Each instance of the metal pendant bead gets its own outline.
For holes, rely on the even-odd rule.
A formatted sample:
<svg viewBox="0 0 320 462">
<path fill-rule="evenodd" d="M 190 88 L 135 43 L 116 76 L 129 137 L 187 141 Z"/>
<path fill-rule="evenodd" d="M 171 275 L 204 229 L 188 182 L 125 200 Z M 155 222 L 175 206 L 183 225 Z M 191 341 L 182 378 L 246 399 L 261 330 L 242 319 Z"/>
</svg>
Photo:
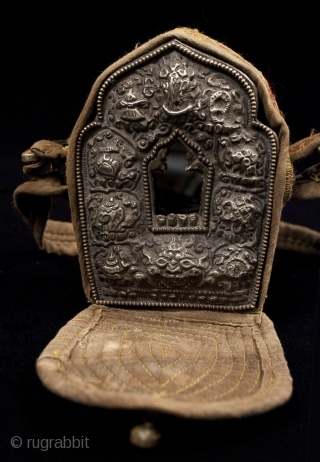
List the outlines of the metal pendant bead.
<svg viewBox="0 0 320 462">
<path fill-rule="evenodd" d="M 161 434 L 157 431 L 153 424 L 149 422 L 139 425 L 132 428 L 130 432 L 130 443 L 140 448 L 151 448 L 156 446 L 161 438 Z"/>
<path fill-rule="evenodd" d="M 39 161 L 39 156 L 34 152 L 30 150 L 29 150 L 22 152 L 21 158 L 23 163 L 27 163 L 36 162 L 38 159 Z"/>
</svg>

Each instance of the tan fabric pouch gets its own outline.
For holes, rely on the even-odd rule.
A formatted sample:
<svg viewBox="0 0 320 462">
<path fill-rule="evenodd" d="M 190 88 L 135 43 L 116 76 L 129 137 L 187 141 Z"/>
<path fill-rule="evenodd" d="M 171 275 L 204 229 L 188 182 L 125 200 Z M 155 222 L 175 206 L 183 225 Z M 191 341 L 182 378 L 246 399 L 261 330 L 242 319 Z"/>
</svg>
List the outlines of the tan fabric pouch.
<svg viewBox="0 0 320 462">
<path fill-rule="evenodd" d="M 68 142 L 67 181 L 74 234 L 67 223 L 61 224 L 48 220 L 49 196 L 66 194 L 66 187 L 56 171 L 47 170 L 17 190 L 15 202 L 35 234 L 38 244 L 49 252 L 78 254 L 85 293 L 91 305 L 67 324 L 44 350 L 37 362 L 38 374 L 45 385 L 59 395 L 85 404 L 105 407 L 156 410 L 183 416 L 211 419 L 246 416 L 263 412 L 283 404 L 291 396 L 292 382 L 283 351 L 271 321 L 262 312 L 278 237 L 283 204 L 293 195 L 303 197 L 317 197 L 317 167 L 304 174 L 294 183 L 289 151 L 289 131 L 266 81 L 257 69 L 229 48 L 193 30 L 181 28 L 163 34 L 138 47 L 105 70 L 96 81 Z M 281 247 L 318 253 L 320 240 L 317 233 L 283 224 L 278 242 Z M 291 159 L 298 160 L 319 146 L 320 138 L 315 136 L 292 148 Z M 66 145 L 55 146 L 55 158 L 65 159 Z M 264 110 L 263 121 L 257 118 L 258 103 Z M 27 163 L 36 167 L 37 157 L 31 158 L 26 157 Z"/>
</svg>

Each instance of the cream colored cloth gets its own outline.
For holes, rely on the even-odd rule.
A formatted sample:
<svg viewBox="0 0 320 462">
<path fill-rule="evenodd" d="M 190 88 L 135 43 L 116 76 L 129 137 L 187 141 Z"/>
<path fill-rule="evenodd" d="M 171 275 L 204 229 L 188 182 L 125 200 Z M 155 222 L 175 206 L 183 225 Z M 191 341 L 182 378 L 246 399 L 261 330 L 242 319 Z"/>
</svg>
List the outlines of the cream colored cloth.
<svg viewBox="0 0 320 462">
<path fill-rule="evenodd" d="M 270 320 L 261 312 L 265 301 L 279 230 L 283 204 L 291 194 L 293 175 L 289 154 L 289 131 L 266 80 L 254 66 L 224 45 L 193 30 L 181 28 L 160 35 L 134 50 L 104 71 L 96 81 L 70 137 L 67 161 L 67 185 L 75 235 L 67 224 L 54 224 L 48 221 L 45 230 L 43 225 L 48 217 L 47 201 L 36 227 L 38 243 L 48 251 L 64 253 L 66 247 L 71 254 L 78 248 L 84 290 L 87 298 L 91 299 L 90 280 L 84 257 L 89 252 L 84 246 L 79 214 L 79 201 L 76 184 L 76 162 L 77 144 L 81 132 L 92 120 L 92 114 L 95 109 L 99 90 L 107 78 L 119 69 L 170 40 L 175 39 L 230 64 L 246 74 L 256 86 L 268 123 L 279 139 L 279 151 L 274 186 L 270 232 L 257 305 L 252 312 L 193 311 L 136 309 L 118 309 L 93 305 L 80 313 L 62 329 L 44 350 L 37 362 L 37 372 L 46 386 L 59 395 L 85 404 L 106 407 L 157 410 L 186 417 L 211 418 L 239 417 L 264 412 L 282 404 L 288 400 L 292 391 L 292 381 L 280 343 Z M 64 185 L 56 183 L 54 191 L 56 195 L 65 194 Z M 27 197 L 22 190 L 22 202 Z M 301 248 L 295 241 L 294 246 Z"/>
<path fill-rule="evenodd" d="M 198 312 L 133 310 L 117 309 L 93 305 L 80 313 L 62 329 L 44 350 L 37 362 L 38 374 L 45 385 L 59 395 L 84 404 L 106 407 L 156 410 L 187 417 L 212 419 L 245 416 L 264 412 L 282 404 L 289 399 L 292 389 L 292 382 L 282 348 L 271 322 L 265 314 L 246 314 L 203 311 Z"/>
</svg>

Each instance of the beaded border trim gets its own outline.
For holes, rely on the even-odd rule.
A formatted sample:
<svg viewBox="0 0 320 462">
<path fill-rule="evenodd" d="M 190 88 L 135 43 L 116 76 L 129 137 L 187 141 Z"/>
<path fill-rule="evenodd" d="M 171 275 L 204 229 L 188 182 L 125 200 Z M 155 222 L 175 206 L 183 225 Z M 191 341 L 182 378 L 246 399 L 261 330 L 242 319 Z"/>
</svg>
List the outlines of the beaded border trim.
<svg viewBox="0 0 320 462">
<path fill-rule="evenodd" d="M 216 305 L 209 307 L 203 304 L 160 302 L 144 302 L 108 300 L 99 300 L 90 257 L 86 218 L 84 204 L 84 197 L 81 173 L 81 150 L 83 138 L 89 131 L 101 126 L 102 123 L 95 121 L 84 127 L 77 140 L 76 157 L 76 182 L 81 234 L 83 246 L 84 258 L 91 290 L 91 302 L 100 305 L 141 306 L 148 307 L 206 309 L 222 309 L 226 311 L 238 311 L 248 309 L 254 309 L 259 295 L 264 263 L 268 242 L 272 211 L 274 184 L 277 157 L 278 141 L 274 132 L 268 127 L 256 120 L 257 108 L 256 100 L 257 94 L 252 82 L 240 71 L 219 60 L 198 52 L 194 49 L 174 39 L 115 71 L 102 85 L 99 91 L 97 99 L 97 113 L 98 119 L 103 120 L 103 100 L 106 89 L 115 82 L 117 78 L 169 50 L 173 48 L 185 55 L 210 66 L 218 70 L 222 70 L 228 73 L 240 83 L 247 93 L 251 104 L 251 125 L 265 132 L 270 139 L 271 149 L 271 154 L 269 188 L 269 193 L 266 205 L 266 213 L 262 231 L 262 241 L 260 246 L 259 259 L 256 271 L 256 278 L 255 287 L 252 299 L 252 304 L 236 306 Z M 187 231 L 197 231 L 191 228 Z M 158 229 L 152 228 L 157 233 Z"/>
</svg>

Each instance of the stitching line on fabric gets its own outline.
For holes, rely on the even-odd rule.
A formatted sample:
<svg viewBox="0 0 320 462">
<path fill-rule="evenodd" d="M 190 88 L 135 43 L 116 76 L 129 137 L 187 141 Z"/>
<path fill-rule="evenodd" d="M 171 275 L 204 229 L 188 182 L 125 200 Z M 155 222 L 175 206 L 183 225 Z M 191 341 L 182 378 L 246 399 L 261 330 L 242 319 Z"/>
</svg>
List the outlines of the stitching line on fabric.
<svg viewBox="0 0 320 462">
<path fill-rule="evenodd" d="M 224 322 L 203 320 L 196 320 L 195 324 L 192 319 L 188 320 L 181 320 L 170 318 L 171 319 L 157 318 L 152 318 L 144 317 L 137 315 L 133 313 L 128 314 L 127 316 L 123 313 L 125 319 L 120 320 L 128 323 L 133 322 L 140 323 L 133 318 L 141 319 L 143 322 L 148 324 L 151 328 L 157 326 L 162 327 L 164 323 L 168 324 L 169 322 L 176 323 L 192 324 L 197 331 L 201 329 L 206 330 L 209 328 L 217 326 L 221 326 L 234 328 L 241 327 L 253 327 L 257 324 L 253 323 L 249 324 L 243 324 Z M 115 314 L 111 314 L 108 310 L 102 309 L 103 313 L 110 313 L 109 319 L 113 318 L 118 320 Z M 198 328 L 199 324 L 205 324 L 209 327 L 206 329 L 199 327 Z M 261 326 L 261 321 L 259 321 L 258 326 Z M 177 328 L 183 328 L 178 326 L 177 326 Z M 153 324 L 149 324 L 151 321 Z M 154 324 L 155 322 L 159 324 Z"/>
<path fill-rule="evenodd" d="M 72 382 L 65 370 L 66 366 L 62 372 L 61 364 L 65 365 L 69 361 L 78 374 L 80 373 L 84 380 L 86 379 L 85 376 L 81 370 L 74 362 L 72 355 L 74 351 L 85 338 L 86 342 L 86 345 L 82 355 L 82 359 L 84 363 L 93 374 L 96 375 L 92 368 L 88 366 L 87 361 L 85 357 L 85 353 L 87 349 L 89 341 L 88 336 L 90 336 L 90 330 L 93 336 L 93 330 L 97 324 L 87 332 L 81 337 L 78 336 L 79 332 L 69 341 L 67 345 L 62 351 L 58 357 L 57 355 L 58 365 L 58 372 L 62 373 L 68 380 Z M 63 362 L 60 355 L 64 354 L 64 352 L 75 339 L 77 336 L 77 341 L 72 349 L 69 354 L 68 358 Z M 106 320 L 103 320 L 102 323 L 104 324 Z M 97 314 L 95 310 L 94 315 Z M 101 312 L 100 314 L 99 320 L 101 317 Z M 91 319 L 95 316 L 91 316 Z M 100 381 L 102 380 L 97 377 Z"/>
<path fill-rule="evenodd" d="M 136 377 L 128 370 L 120 359 L 119 361 L 121 365 L 130 376 L 139 382 L 142 387 L 150 390 L 153 395 L 156 394 L 155 391 Z M 132 389 L 133 387 L 129 385 L 118 377 L 115 374 L 105 363 L 100 356 L 100 360 L 103 365 L 107 370 L 109 372 L 113 375 L 116 380 L 122 384 L 127 388 Z M 188 365 L 187 367 L 180 371 L 174 376 L 161 386 L 164 386 L 177 375 L 184 371 L 187 368 L 196 362 L 202 351 L 201 351 L 191 365 Z M 122 337 L 118 356 L 121 356 L 122 346 L 124 337 L 131 331 L 125 331 Z M 89 366 L 90 371 L 92 372 L 103 386 L 107 386 L 105 384 Z M 108 320 L 107 318 L 102 321 L 102 325 L 94 326 L 93 329 L 96 327 L 101 330 L 103 326 Z M 136 358 L 146 370 L 150 375 L 151 373 L 145 366 L 139 359 L 134 351 L 135 356 Z M 72 351 L 68 359 L 74 367 L 78 370 L 72 359 Z M 215 341 L 217 346 L 217 342 L 214 337 L 202 336 L 200 337 L 208 338 L 211 340 Z M 189 334 L 182 332 L 183 335 L 190 335 L 193 337 L 199 336 L 196 334 Z M 77 333 L 73 338 L 68 344 L 63 351 L 67 348 L 72 341 L 77 337 Z M 105 337 L 106 339 L 107 335 L 118 325 L 114 325 L 108 332 Z M 91 331 L 87 333 L 87 335 L 91 336 L 94 334 L 92 328 Z M 99 351 L 103 351 L 102 350 L 104 344 L 103 343 Z M 62 358 L 58 358 L 60 363 L 65 363 L 60 359 Z M 86 347 L 87 348 L 89 341 L 87 338 Z M 138 333 L 135 340 L 135 344 L 139 335 Z M 181 340 L 183 337 L 177 337 Z M 152 378 L 157 381 L 155 377 Z M 77 347 L 78 341 L 75 347 Z M 84 377 L 82 373 L 80 374 Z"/>
<path fill-rule="evenodd" d="M 103 342 L 101 342 L 101 346 L 98 353 L 98 359 L 107 371 L 107 372 L 111 373 L 116 379 L 116 377 L 112 371 L 106 366 L 102 358 L 102 352 L 104 344 L 105 339 L 109 336 L 116 326 L 117 325 L 113 325 L 106 333 L 104 337 Z M 85 353 L 89 344 L 89 338 L 87 342 L 86 348 L 83 355 L 83 360 L 86 365 L 97 379 L 102 385 L 106 389 L 110 390 L 110 387 L 108 387 L 105 381 L 100 378 L 93 368 L 88 365 L 87 358 L 85 355 Z"/>
<path fill-rule="evenodd" d="M 264 336 L 261 330 L 261 337 L 265 345 L 267 352 L 270 365 L 271 372 L 271 376 L 269 380 L 269 383 L 264 392 L 265 394 L 267 390 L 272 384 L 274 379 L 274 377 L 273 363 L 269 348 L 266 341 Z"/>
<path fill-rule="evenodd" d="M 246 368 L 246 350 L 245 343 L 243 337 L 242 332 L 240 332 L 243 344 L 244 351 L 243 354 L 243 368 L 239 378 L 237 382 L 232 388 L 227 391 L 226 392 L 215 395 L 212 400 L 216 401 L 217 399 L 227 395 L 231 393 L 237 388 L 238 388 L 243 378 Z"/>
<path fill-rule="evenodd" d="M 55 231 L 46 230 L 45 229 L 44 234 L 49 234 L 57 236 L 69 236 L 74 238 L 75 240 L 75 236 L 73 232 L 63 232 L 63 233 L 58 231 L 54 232 Z"/>
<path fill-rule="evenodd" d="M 123 334 L 121 341 L 118 355 L 118 359 L 121 365 L 128 374 L 139 383 L 144 388 L 150 390 L 151 394 L 160 396 L 164 393 L 158 393 L 153 389 L 139 379 L 129 371 L 123 363 L 121 359 L 121 355 L 124 337 L 131 331 L 126 330 Z M 184 390 L 193 386 L 201 380 L 207 375 L 208 375 L 215 366 L 216 360 L 209 370 L 204 374 L 187 386 L 173 393 L 166 394 L 166 396 L 171 396 L 174 394 L 178 394 L 184 391 Z M 206 336 L 197 334 L 194 334 L 183 332 L 179 334 L 188 335 L 194 337 L 199 337 L 207 338 L 216 343 L 216 352 L 218 352 L 218 345 L 217 340 L 213 337 Z M 171 380 L 191 366 L 196 362 L 202 352 L 202 348 L 197 357 L 192 363 L 193 364 L 187 366 L 165 382 L 162 386 L 167 385 Z M 132 389 L 132 387 L 124 382 L 112 372 L 110 368 L 103 362 L 104 367 L 114 376 L 117 381 L 121 383 L 127 388 Z M 134 348 L 134 354 L 136 358 L 149 375 L 151 374 L 152 378 L 161 386 L 161 385 L 157 380 L 146 367 L 137 356 Z M 225 337 L 228 344 L 232 359 L 232 366 L 233 364 L 233 358 L 231 349 L 228 341 L 225 335 L 218 332 L 218 335 Z M 212 386 L 216 383 L 224 379 L 231 371 L 231 369 L 223 378 L 210 385 Z M 103 381 L 95 374 L 98 380 L 105 386 Z M 137 339 L 140 334 L 137 334 L 135 341 L 136 344 Z M 70 360 L 75 368 L 74 363 L 73 363 L 70 356 Z M 92 329 L 89 335 L 93 335 Z M 182 339 L 180 336 L 174 335 L 180 339 Z M 107 320 L 107 318 L 103 322 L 104 325 Z M 101 329 L 101 325 L 97 327 Z M 199 339 L 201 346 L 202 346 L 202 343 Z M 91 372 L 93 370 L 90 368 Z"/>
<path fill-rule="evenodd" d="M 68 349 L 74 340 L 78 337 L 81 332 L 87 328 L 88 324 L 89 323 L 87 323 L 86 327 L 82 327 L 69 341 L 65 347 L 59 352 L 58 353 L 57 357 L 61 357 L 67 349 Z M 79 336 L 79 340 L 83 340 L 81 339 L 88 333 L 97 327 L 97 323 L 99 322 L 102 313 L 101 312 L 99 318 L 97 321 L 94 326 L 92 326 L 86 334 L 85 332 L 81 338 Z M 89 322 L 91 322 L 94 316 L 97 312 L 96 310 L 91 317 L 90 321 Z M 75 344 L 73 348 L 77 347 L 76 346 L 76 344 Z M 69 355 L 70 357 L 72 352 L 70 352 Z M 61 358 L 59 359 L 63 362 L 65 362 L 61 360 Z"/>
<path fill-rule="evenodd" d="M 189 337 L 199 337 L 208 338 L 212 341 L 216 341 L 216 359 L 213 366 L 209 367 L 211 369 L 187 386 L 173 393 L 166 394 L 166 396 L 171 396 L 176 395 L 193 386 L 201 380 L 212 371 L 217 360 L 218 346 L 216 338 L 192 333 L 181 332 L 179 327 L 180 335 Z M 147 385 L 142 382 L 129 371 L 123 363 L 121 357 L 124 339 L 130 331 L 126 330 L 122 336 L 118 355 L 118 359 L 121 365 L 128 374 L 140 383 L 141 386 L 151 391 L 153 395 L 161 396 L 162 393 L 157 393 Z M 231 354 L 232 364 L 228 372 L 220 379 L 201 389 L 188 394 L 187 396 L 191 396 L 202 392 L 223 381 L 233 368 L 234 360 L 229 341 L 225 334 L 212 332 L 213 335 L 217 334 L 225 337 Z M 210 401 L 215 400 L 220 397 L 233 392 L 240 384 L 244 376 L 246 360 L 246 348 L 241 330 L 240 333 L 244 347 L 244 366 L 239 379 L 235 385 L 229 390 L 214 396 Z M 248 392 L 249 395 L 257 384 L 261 375 L 261 355 L 258 355 L 257 350 L 258 347 L 255 340 L 253 329 L 251 329 L 252 333 L 252 338 L 254 345 L 255 355 L 257 362 L 257 373 L 255 382 Z M 94 333 L 95 328 L 101 329 L 109 319 L 105 318 L 99 325 L 95 324 L 82 338 L 86 338 L 86 347 L 83 353 L 83 361 L 87 366 L 87 359 L 85 355 L 89 342 L 87 335 L 91 337 Z M 259 330 L 262 339 L 266 348 L 269 361 L 272 373 L 269 380 L 268 386 L 264 389 L 263 393 L 265 393 L 272 383 L 274 378 L 272 358 L 267 344 L 261 330 Z M 132 387 L 123 381 L 110 370 L 102 359 L 102 352 L 105 342 L 102 342 L 99 352 L 98 357 L 107 371 L 111 373 L 113 377 L 127 388 L 132 389 Z M 61 368 L 63 362 L 60 357 L 79 334 L 79 332 L 72 337 L 72 338 L 60 353 L 58 357 L 58 372 L 62 373 L 67 379 L 72 381 Z M 161 385 L 136 355 L 136 342 L 141 334 L 137 334 L 134 341 L 134 355 L 139 362 L 160 386 Z M 103 338 L 106 339 L 114 329 L 119 326 L 115 323 L 108 331 Z M 108 388 L 105 383 L 97 375 L 93 369 L 89 367 L 90 371 L 94 374 L 104 387 Z M 164 386 L 179 374 L 187 368 L 184 368 L 165 382 L 162 386 Z M 192 366 L 200 356 L 200 352 L 196 359 L 186 367 Z M 156 359 L 150 350 L 150 339 L 149 346 L 149 352 L 157 364 Z M 73 367 L 76 367 L 71 359 L 72 353 L 70 351 L 70 359 Z M 181 340 L 184 338 L 175 333 L 177 338 Z M 72 351 L 78 346 L 77 342 Z M 200 401 L 208 401 L 208 399 L 204 399 Z M 201 340 L 198 340 L 202 346 Z M 179 359 L 173 362 L 175 364 Z M 184 357 L 186 353 L 180 357 Z"/>
<path fill-rule="evenodd" d="M 261 376 L 262 367 L 261 364 L 261 358 L 259 354 L 258 353 L 259 351 L 257 345 L 256 340 L 254 336 L 254 332 L 253 328 L 251 329 L 252 335 L 252 341 L 256 359 L 257 361 L 257 374 L 256 379 L 252 387 L 248 390 L 247 395 L 250 395 L 252 392 L 256 387 L 259 380 Z"/>
<path fill-rule="evenodd" d="M 123 340 L 129 331 L 125 331 L 121 339 L 121 341 L 118 355 L 118 359 L 120 364 L 127 373 L 134 379 L 139 383 L 143 386 L 142 387 L 147 389 L 151 391 L 151 394 L 154 394 L 154 390 L 151 388 L 146 384 L 145 384 L 139 379 L 129 371 L 123 363 L 121 358 L 121 354 L 123 345 Z M 135 341 L 138 335 L 137 333 Z"/>
<path fill-rule="evenodd" d="M 148 344 L 149 351 L 150 355 L 161 370 L 165 370 L 169 367 L 171 367 L 177 362 L 183 359 L 190 350 L 190 348 L 192 347 L 188 346 L 189 350 L 182 354 L 181 356 L 171 363 L 164 367 L 161 366 L 157 359 L 154 355 L 150 344 L 154 342 L 154 340 L 150 340 Z M 163 350 L 162 337 L 162 329 L 160 335 L 160 340 L 162 355 L 164 359 L 172 350 L 172 345 L 170 345 L 170 348 L 168 353 L 164 354 Z M 175 344 L 179 345 L 179 343 L 173 343 L 173 344 L 177 345 Z"/>
<path fill-rule="evenodd" d="M 136 338 L 134 346 L 134 355 L 137 360 L 150 376 L 157 382 L 159 386 L 164 387 L 179 375 L 184 372 L 188 368 L 193 366 L 195 362 L 197 362 L 198 359 L 202 352 L 203 348 L 203 343 L 199 340 L 198 339 L 198 343 L 199 341 L 201 346 L 200 351 L 196 357 L 191 363 L 187 364 L 184 368 L 179 371 L 178 371 L 165 382 L 161 384 L 151 372 L 138 357 L 136 353 L 136 342 L 137 338 Z M 189 349 L 190 351 L 190 346 Z"/>
<path fill-rule="evenodd" d="M 229 339 L 228 341 L 227 335 L 222 335 L 225 337 L 229 350 L 231 358 L 231 365 L 229 369 L 225 374 L 224 376 L 199 390 L 196 390 L 192 392 L 187 394 L 188 397 L 191 396 L 201 393 L 221 382 L 231 373 L 234 365 L 234 356 L 230 346 Z M 185 391 L 185 389 L 190 388 L 200 381 L 201 380 L 211 372 L 214 368 L 218 359 L 219 347 L 217 342 L 216 351 L 216 359 L 214 363 L 209 369 L 206 373 L 205 373 L 196 380 L 194 382 L 192 385 L 185 387 L 180 391 Z"/>
</svg>

